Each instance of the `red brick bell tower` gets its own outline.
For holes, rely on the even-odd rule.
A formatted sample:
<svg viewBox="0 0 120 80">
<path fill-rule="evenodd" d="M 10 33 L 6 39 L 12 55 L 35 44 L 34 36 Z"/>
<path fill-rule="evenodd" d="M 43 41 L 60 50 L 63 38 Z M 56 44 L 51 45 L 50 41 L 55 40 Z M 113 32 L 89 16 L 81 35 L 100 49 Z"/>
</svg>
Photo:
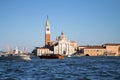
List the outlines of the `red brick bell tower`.
<svg viewBox="0 0 120 80">
<path fill-rule="evenodd" d="M 45 28 L 45 46 L 48 46 L 48 42 L 50 42 L 50 24 L 48 19 L 48 15 L 47 18 Z"/>
</svg>

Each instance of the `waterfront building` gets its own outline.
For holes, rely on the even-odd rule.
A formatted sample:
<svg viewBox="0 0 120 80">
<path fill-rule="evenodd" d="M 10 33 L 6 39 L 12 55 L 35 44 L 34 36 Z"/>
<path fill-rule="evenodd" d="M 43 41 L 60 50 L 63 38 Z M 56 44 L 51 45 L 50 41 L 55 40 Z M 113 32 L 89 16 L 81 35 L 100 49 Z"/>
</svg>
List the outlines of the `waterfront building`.
<svg viewBox="0 0 120 80">
<path fill-rule="evenodd" d="M 108 44 L 104 44 L 104 45 L 106 48 L 106 55 L 111 56 L 109 55 L 114 56 L 120 56 L 120 44 L 116 44 L 118 43 L 114 44 L 116 43 L 112 43 Z"/>
<path fill-rule="evenodd" d="M 92 56 L 120 56 L 120 44 L 112 43 L 108 44 L 104 44 L 100 46 L 97 46 L 93 45 L 95 46 L 90 45 L 84 46 L 80 46 L 79 45 L 77 54 L 82 54 Z"/>
<path fill-rule="evenodd" d="M 70 41 L 71 45 L 76 49 L 74 50 L 77 50 L 78 44 L 78 43 L 74 41 Z"/>
<path fill-rule="evenodd" d="M 49 53 L 49 54 L 54 52 L 50 51 L 50 49 L 49 48 L 41 47 L 36 47 L 37 49 L 37 56 L 39 56 L 44 55 Z"/>
<path fill-rule="evenodd" d="M 84 48 L 88 47 L 86 46 L 78 46 L 77 49 L 77 54 L 84 54 Z"/>
<path fill-rule="evenodd" d="M 64 56 L 73 55 L 71 54 L 75 53 L 75 47 L 73 46 L 72 45 L 71 41 L 67 39 L 63 32 L 62 32 L 60 36 L 59 36 L 55 42 L 54 46 L 53 44 L 54 48 L 54 53 L 57 54 L 66 55 Z"/>
<path fill-rule="evenodd" d="M 56 40 L 52 41 L 51 40 L 50 25 L 50 21 L 49 23 L 48 16 L 46 22 L 45 27 L 45 45 L 42 47 L 35 47 L 37 48 L 33 51 L 36 52 L 37 56 L 43 55 L 46 54 L 58 54 L 62 55 L 67 56 L 75 54 L 78 54 L 79 56 L 79 53 L 83 55 L 96 56 L 120 56 L 120 44 L 114 44 L 116 43 L 110 44 L 106 44 L 98 46 L 93 45 L 95 46 L 88 45 L 86 46 L 80 46 L 78 47 L 77 43 L 74 41 L 72 41 L 68 39 L 67 38 L 62 31 L 61 35 L 56 38 Z"/>
<path fill-rule="evenodd" d="M 100 46 L 86 46 L 84 49 L 84 55 L 93 56 L 103 56 L 105 53 L 106 49 L 104 47 Z"/>
<path fill-rule="evenodd" d="M 37 56 L 47 54 L 60 54 L 66 56 L 74 54 L 77 48 L 77 43 L 74 41 L 68 40 L 66 36 L 65 36 L 63 32 L 61 34 L 55 41 L 51 41 L 50 38 L 51 37 L 50 30 L 50 24 L 48 18 L 48 16 L 46 21 L 45 28 L 45 46 L 41 47 L 35 47 L 37 48 L 33 51 L 37 52 Z"/>
</svg>

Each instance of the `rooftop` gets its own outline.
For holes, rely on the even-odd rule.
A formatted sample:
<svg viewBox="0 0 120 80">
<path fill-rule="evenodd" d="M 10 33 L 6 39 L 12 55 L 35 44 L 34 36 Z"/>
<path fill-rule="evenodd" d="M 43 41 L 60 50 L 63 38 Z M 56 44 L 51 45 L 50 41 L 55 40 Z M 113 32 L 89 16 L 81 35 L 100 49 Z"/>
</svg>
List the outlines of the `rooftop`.
<svg viewBox="0 0 120 80">
<path fill-rule="evenodd" d="M 103 44 L 105 45 L 116 46 L 120 45 L 120 43 L 106 43 L 108 44 Z"/>
<path fill-rule="evenodd" d="M 101 46 L 86 46 L 85 49 L 105 49 L 105 47 Z"/>
</svg>

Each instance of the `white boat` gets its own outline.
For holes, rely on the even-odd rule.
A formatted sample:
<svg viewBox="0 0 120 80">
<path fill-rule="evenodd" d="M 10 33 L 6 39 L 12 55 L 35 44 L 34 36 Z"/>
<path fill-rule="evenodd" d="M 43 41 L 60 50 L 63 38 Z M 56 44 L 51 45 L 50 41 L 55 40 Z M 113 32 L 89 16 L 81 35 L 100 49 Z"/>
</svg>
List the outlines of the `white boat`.
<svg viewBox="0 0 120 80">
<path fill-rule="evenodd" d="M 0 55 L 0 60 L 31 60 L 30 55 L 25 55 L 21 54 L 23 55 L 13 54 L 3 54 L 5 55 Z"/>
<path fill-rule="evenodd" d="M 11 52 L 5 53 L 0 55 L 0 60 L 31 60 L 30 55 L 29 55 L 26 53 L 18 53 L 19 51 L 17 47 L 16 48 L 14 53 L 9 53 Z"/>
</svg>

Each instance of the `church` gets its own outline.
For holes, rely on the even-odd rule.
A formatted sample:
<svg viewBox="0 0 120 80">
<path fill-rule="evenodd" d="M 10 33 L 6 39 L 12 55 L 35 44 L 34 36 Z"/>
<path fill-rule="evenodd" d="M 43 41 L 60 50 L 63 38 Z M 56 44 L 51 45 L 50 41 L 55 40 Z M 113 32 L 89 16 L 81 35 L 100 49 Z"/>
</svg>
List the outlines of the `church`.
<svg viewBox="0 0 120 80">
<path fill-rule="evenodd" d="M 48 19 L 48 16 L 46 21 L 45 28 L 45 45 L 42 47 L 36 47 L 36 50 L 35 48 L 37 55 L 38 56 L 46 54 L 58 54 L 66 56 L 69 56 L 75 53 L 78 45 L 77 44 L 75 41 L 68 40 L 66 36 L 65 36 L 63 32 L 62 31 L 60 36 L 58 36 L 58 37 L 55 41 L 51 41 L 50 25 L 50 23 Z"/>
</svg>

